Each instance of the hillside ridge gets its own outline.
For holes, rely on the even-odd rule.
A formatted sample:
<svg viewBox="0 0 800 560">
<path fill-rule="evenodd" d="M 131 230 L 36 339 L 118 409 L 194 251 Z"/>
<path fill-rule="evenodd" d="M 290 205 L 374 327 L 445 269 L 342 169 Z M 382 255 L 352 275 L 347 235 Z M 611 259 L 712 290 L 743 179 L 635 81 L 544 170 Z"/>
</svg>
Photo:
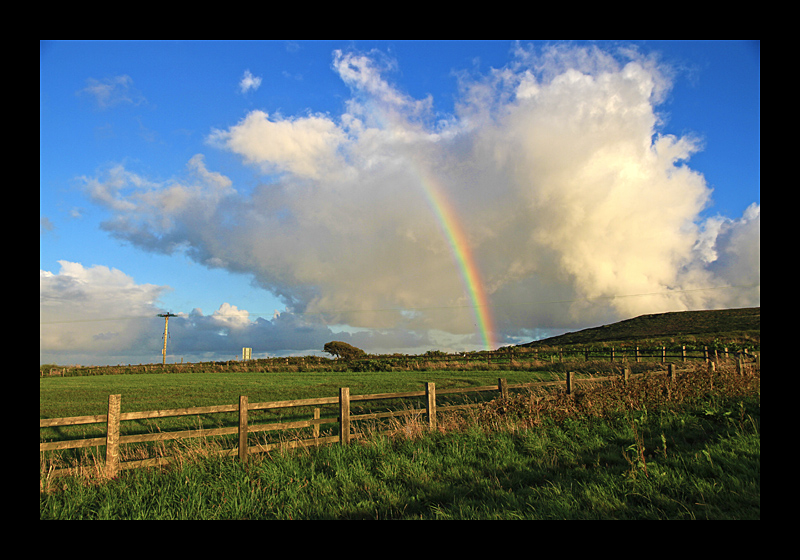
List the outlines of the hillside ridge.
<svg viewBox="0 0 800 560">
<path fill-rule="evenodd" d="M 673 337 L 723 335 L 736 333 L 756 335 L 760 340 L 760 307 L 731 309 L 673 312 L 643 315 L 615 323 L 589 328 L 519 345 L 520 347 L 561 346 L 617 341 L 664 338 Z"/>
</svg>

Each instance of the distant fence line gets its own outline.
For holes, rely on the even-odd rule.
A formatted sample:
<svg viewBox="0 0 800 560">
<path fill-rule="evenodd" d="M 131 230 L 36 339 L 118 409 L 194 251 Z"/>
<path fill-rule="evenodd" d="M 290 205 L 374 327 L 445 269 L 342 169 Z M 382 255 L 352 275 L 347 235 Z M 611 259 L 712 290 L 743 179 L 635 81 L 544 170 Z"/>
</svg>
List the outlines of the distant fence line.
<svg viewBox="0 0 800 560">
<path fill-rule="evenodd" d="M 565 356 L 574 356 L 583 357 L 587 362 L 591 359 L 608 360 L 612 362 L 618 360 L 624 361 L 632 359 L 638 363 L 644 358 L 657 358 L 663 363 L 672 358 L 679 358 L 684 362 L 690 359 L 702 359 L 707 362 L 731 359 L 744 354 L 745 360 L 750 353 L 747 348 L 740 351 L 731 351 L 726 347 L 721 350 L 715 349 L 709 350 L 708 345 L 700 349 L 689 349 L 684 345 L 669 348 L 665 346 L 643 349 L 638 346 L 617 348 L 611 347 L 600 349 L 587 348 L 577 349 L 573 348 L 566 350 L 560 348 L 545 351 L 544 355 L 549 356 L 553 362 L 556 355 L 559 361 L 563 361 Z M 539 351 L 535 349 L 528 352 L 534 354 L 534 359 L 538 359 Z M 519 359 L 520 354 L 512 353 L 513 359 Z"/>
<path fill-rule="evenodd" d="M 272 368 L 293 366 L 312 368 L 323 366 L 339 367 L 350 362 L 378 362 L 399 367 L 407 367 L 424 362 L 437 363 L 479 363 L 492 364 L 536 362 L 540 361 L 563 362 L 566 358 L 609 361 L 631 361 L 640 362 L 644 359 L 656 359 L 664 363 L 671 359 L 679 359 L 683 362 L 700 358 L 707 362 L 732 359 L 741 354 L 745 356 L 758 356 L 745 348 L 740 351 L 731 351 L 727 348 L 709 350 L 707 346 L 700 349 L 689 349 L 684 345 L 669 347 L 665 346 L 645 348 L 636 347 L 578 348 L 518 349 L 509 350 L 503 349 L 489 352 L 454 354 L 433 354 L 417 356 L 393 355 L 366 356 L 353 359 L 333 359 L 315 356 L 266 358 L 243 361 L 237 360 L 186 363 L 103 366 L 70 366 L 50 369 L 46 372 L 40 368 L 40 377 L 98 375 L 119 370 L 126 374 L 207 371 L 268 371 Z"/>
<path fill-rule="evenodd" d="M 579 377 L 573 372 L 567 372 L 563 380 L 510 384 L 502 377 L 496 385 L 437 390 L 435 383 L 426 381 L 424 391 L 352 395 L 348 387 L 339 388 L 339 396 L 269 402 L 251 403 L 248 396 L 240 396 L 238 404 L 233 404 L 121 413 L 122 394 L 109 395 L 107 414 L 64 418 L 40 419 L 40 428 L 106 423 L 106 436 L 102 437 L 40 443 L 40 452 L 100 446 L 106 446 L 105 471 L 107 476 L 116 476 L 119 470 L 161 465 L 173 461 L 173 456 L 120 462 L 119 445 L 238 434 L 238 447 L 219 451 L 221 455 L 236 456 L 245 463 L 250 454 L 264 452 L 280 447 L 284 448 L 305 447 L 337 443 L 345 445 L 362 434 L 352 432 L 352 421 L 387 418 L 415 414 L 425 415 L 429 428 L 436 428 L 438 412 L 477 406 L 475 403 L 437 406 L 437 396 L 449 394 L 494 391 L 507 398 L 511 389 L 518 389 L 561 386 L 567 394 L 573 393 L 578 383 L 595 383 L 650 374 L 655 372 L 632 374 L 629 366 L 623 366 L 621 375 Z M 120 423 L 124 421 L 185 416 L 192 416 L 225 412 L 238 412 L 238 422 L 236 426 L 129 435 L 120 435 Z M 310 420 L 261 424 L 250 424 L 249 411 L 330 405 L 338 405 L 338 416 L 333 418 L 320 418 L 320 409 L 316 407 Z M 424 397 L 425 408 L 351 415 L 351 402 Z M 309 439 L 251 445 L 248 439 L 249 434 L 266 431 L 298 429 L 312 428 L 313 437 Z M 339 435 L 320 437 L 320 424 L 339 424 Z M 674 363 L 668 363 L 666 372 L 672 383 L 675 379 L 676 368 Z M 747 366 L 741 355 L 736 361 L 738 374 L 744 374 Z M 52 476 L 70 474 L 74 469 L 67 468 L 51 472 Z M 714 362 L 709 362 L 709 371 L 715 371 Z"/>
</svg>

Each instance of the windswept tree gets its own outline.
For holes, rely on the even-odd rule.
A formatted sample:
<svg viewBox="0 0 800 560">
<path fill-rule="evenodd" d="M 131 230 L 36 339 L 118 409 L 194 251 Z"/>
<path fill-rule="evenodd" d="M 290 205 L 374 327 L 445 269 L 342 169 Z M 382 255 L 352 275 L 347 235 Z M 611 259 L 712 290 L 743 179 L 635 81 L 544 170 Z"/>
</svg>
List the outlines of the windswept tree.
<svg viewBox="0 0 800 560">
<path fill-rule="evenodd" d="M 339 341 L 332 341 L 324 344 L 324 352 L 328 353 L 339 358 L 352 359 L 367 355 L 364 351 L 347 343 Z"/>
</svg>

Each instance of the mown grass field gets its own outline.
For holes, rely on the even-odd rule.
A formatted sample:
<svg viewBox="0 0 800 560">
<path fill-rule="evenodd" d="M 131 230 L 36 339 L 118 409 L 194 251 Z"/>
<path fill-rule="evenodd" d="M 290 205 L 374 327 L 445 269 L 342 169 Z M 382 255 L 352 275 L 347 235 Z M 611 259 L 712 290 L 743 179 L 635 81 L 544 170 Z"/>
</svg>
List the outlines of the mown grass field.
<svg viewBox="0 0 800 560">
<path fill-rule="evenodd" d="M 247 395 L 251 402 L 256 402 L 336 396 L 340 387 L 350 387 L 351 394 L 382 393 L 422 390 L 425 382 L 435 382 L 439 388 L 479 386 L 497 383 L 498 377 L 504 377 L 511 383 L 525 382 L 550 377 L 550 372 L 512 371 L 460 371 L 452 372 L 440 371 L 356 372 L 223 372 L 175 374 L 145 374 L 117 376 L 65 377 L 40 378 L 40 418 L 103 414 L 107 411 L 107 398 L 109 394 L 123 394 L 122 412 L 237 403 L 240 395 Z"/>
<path fill-rule="evenodd" d="M 347 447 L 333 446 L 254 455 L 246 466 L 231 458 L 210 457 L 207 451 L 214 443 L 185 444 L 181 460 L 169 466 L 127 471 L 112 481 L 97 477 L 41 479 L 40 519 L 760 519 L 760 370 L 738 377 L 730 367 L 717 372 L 712 388 L 705 368 L 695 367 L 697 373 L 681 377 L 680 388 L 666 393 L 663 376 L 644 377 L 628 385 L 602 386 L 572 398 L 559 394 L 548 400 L 521 391 L 508 400 L 496 399 L 465 414 L 442 417 L 439 430 L 431 433 L 416 419 L 396 422 L 394 436 L 374 434 Z M 234 402 L 240 393 L 251 395 L 251 401 L 334 395 L 337 386 L 349 386 L 354 394 L 418 389 L 424 381 L 455 385 L 485 385 L 505 376 L 510 382 L 529 381 L 533 372 L 484 372 L 421 372 L 365 373 L 303 378 L 297 374 L 207 376 L 150 375 L 41 379 L 40 388 L 41 417 L 103 413 L 108 392 L 123 393 L 123 411 Z"/>
<path fill-rule="evenodd" d="M 40 418 L 49 418 L 106 414 L 109 394 L 122 394 L 122 412 L 231 404 L 237 404 L 240 395 L 247 395 L 251 403 L 338 396 L 339 387 L 349 387 L 352 395 L 424 390 L 425 381 L 434 381 L 439 389 L 476 386 L 496 385 L 501 375 L 512 384 L 552 378 L 553 373 L 548 371 L 490 371 L 472 372 L 440 370 L 436 371 L 362 372 L 226 372 L 122 375 L 56 378 L 40 378 Z M 142 420 L 121 423 L 121 435 L 233 426 L 238 425 L 238 414 L 234 412 L 184 417 Z M 40 429 L 40 441 L 105 437 L 105 423 Z M 312 406 L 250 412 L 250 424 L 308 420 L 313 416 Z M 352 403 L 352 414 L 424 407 L 424 397 Z M 52 457 L 58 457 L 57 464 L 66 466 L 85 461 L 92 453 L 84 448 L 45 454 L 41 464 L 46 468 Z M 162 445 L 139 446 L 134 458 L 143 459 L 165 454 L 170 456 L 183 447 L 183 442 L 175 441 Z M 287 438 L 310 438 L 311 429 L 264 433 L 258 438 L 259 443 L 271 443 Z M 338 416 L 338 405 L 321 406 L 321 417 L 335 420 Z M 338 434 L 338 423 L 321 426 L 322 436 Z M 473 393 L 465 397 L 473 401 L 493 398 L 497 393 Z M 236 436 L 220 437 L 218 441 L 228 447 L 236 447 Z M 446 403 L 447 397 L 439 397 L 440 406 Z M 462 396 L 453 396 L 459 402 L 465 402 Z"/>
</svg>

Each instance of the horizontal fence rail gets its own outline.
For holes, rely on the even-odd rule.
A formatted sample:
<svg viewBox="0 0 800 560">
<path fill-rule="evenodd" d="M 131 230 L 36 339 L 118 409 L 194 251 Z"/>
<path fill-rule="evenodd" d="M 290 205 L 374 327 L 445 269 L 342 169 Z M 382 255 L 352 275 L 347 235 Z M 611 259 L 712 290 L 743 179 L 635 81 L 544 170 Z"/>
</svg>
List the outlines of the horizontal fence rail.
<svg viewBox="0 0 800 560">
<path fill-rule="evenodd" d="M 221 405 L 132 412 L 121 412 L 122 395 L 108 395 L 108 414 L 60 418 L 40 419 L 40 428 L 46 428 L 106 423 L 106 435 L 102 437 L 40 443 L 40 452 L 100 446 L 105 446 L 105 474 L 110 477 L 116 476 L 119 470 L 161 465 L 173 461 L 173 456 L 120 462 L 119 445 L 238 434 L 238 447 L 219 451 L 224 455 L 236 456 L 245 463 L 250 454 L 263 452 L 280 447 L 286 448 L 316 446 L 337 443 L 345 445 L 362 435 L 352 431 L 352 421 L 388 418 L 414 414 L 424 415 L 431 430 L 437 426 L 437 413 L 479 405 L 474 403 L 437 406 L 437 398 L 442 395 L 488 392 L 497 392 L 500 397 L 508 398 L 509 390 L 560 387 L 569 395 L 575 391 L 577 384 L 589 384 L 658 373 L 667 373 L 673 381 L 675 377 L 675 364 L 669 363 L 666 372 L 650 372 L 631 374 L 630 367 L 623 367 L 621 375 L 579 377 L 573 372 L 567 372 L 563 380 L 527 382 L 510 385 L 505 378 L 498 379 L 498 384 L 474 387 L 437 389 L 434 382 L 425 382 L 425 390 L 388 393 L 351 395 L 348 387 L 340 387 L 338 396 L 267 402 L 250 402 L 247 396 L 240 396 L 238 403 Z M 238 414 L 238 425 L 218 428 L 207 428 L 129 435 L 121 435 L 120 424 L 126 421 L 234 412 Z M 320 418 L 320 408 L 314 408 L 312 419 L 298 421 L 251 424 L 250 411 L 326 406 L 338 404 L 338 415 L 332 418 Z M 351 414 L 351 403 L 355 402 L 424 397 L 424 408 L 360 414 Z M 250 443 L 248 439 L 249 434 L 267 431 L 296 429 L 313 428 L 313 438 L 268 444 Z M 339 435 L 320 437 L 320 427 L 324 424 L 339 424 Z M 741 358 L 737 363 L 737 373 L 742 374 L 747 366 Z M 56 476 L 72 473 L 72 469 L 67 468 L 49 473 Z M 712 361 L 710 371 L 714 369 Z"/>
</svg>

